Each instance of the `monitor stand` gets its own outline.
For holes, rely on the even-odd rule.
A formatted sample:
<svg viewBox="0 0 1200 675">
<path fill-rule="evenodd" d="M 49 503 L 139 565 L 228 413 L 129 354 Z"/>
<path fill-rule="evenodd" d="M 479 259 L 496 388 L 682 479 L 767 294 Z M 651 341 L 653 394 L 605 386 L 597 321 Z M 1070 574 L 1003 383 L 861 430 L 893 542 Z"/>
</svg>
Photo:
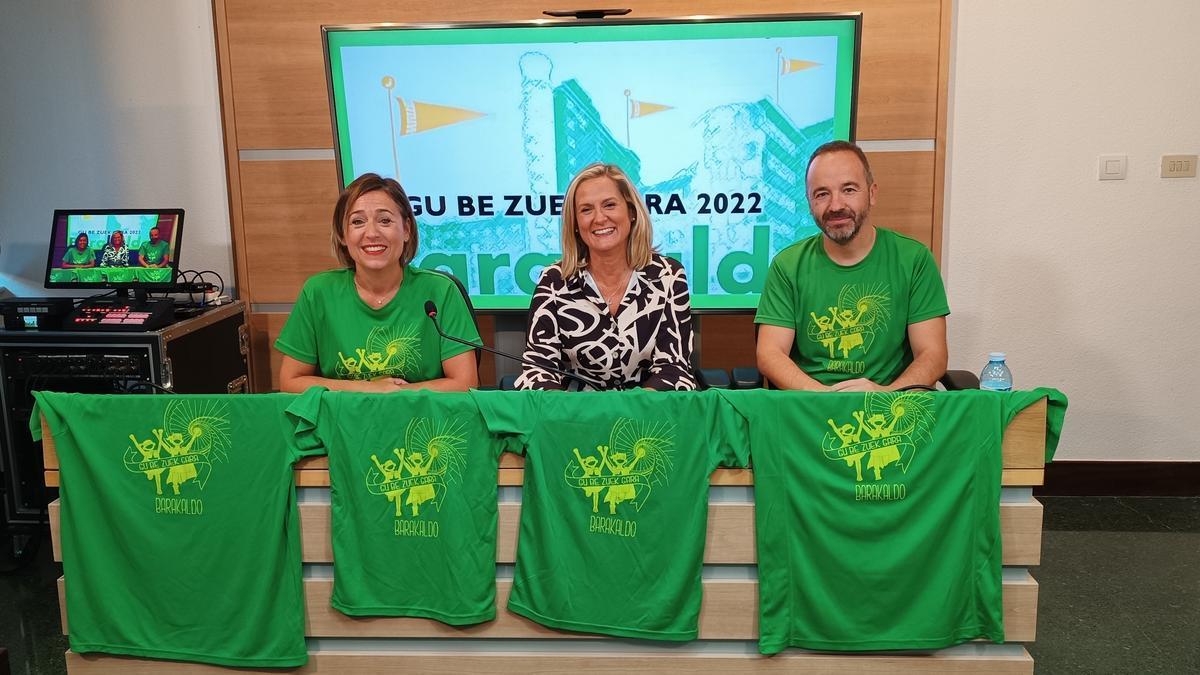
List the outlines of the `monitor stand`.
<svg viewBox="0 0 1200 675">
<path fill-rule="evenodd" d="M 123 288 L 117 290 L 111 301 L 112 304 L 116 304 L 132 308 L 143 308 L 154 302 L 148 298 L 148 292 L 144 289 L 131 289 Z"/>
<path fill-rule="evenodd" d="M 63 330 L 102 331 L 153 331 L 169 324 L 174 318 L 174 302 L 169 299 L 148 299 L 146 289 L 125 289 L 117 289 L 116 295 L 112 297 L 83 299 L 76 309 L 65 318 Z"/>
</svg>

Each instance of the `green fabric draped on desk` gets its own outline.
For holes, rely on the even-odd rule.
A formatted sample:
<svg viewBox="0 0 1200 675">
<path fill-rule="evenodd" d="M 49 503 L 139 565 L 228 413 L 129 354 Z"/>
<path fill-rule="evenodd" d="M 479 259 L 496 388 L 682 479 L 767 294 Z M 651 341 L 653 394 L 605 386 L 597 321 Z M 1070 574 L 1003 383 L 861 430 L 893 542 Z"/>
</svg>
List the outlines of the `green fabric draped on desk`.
<svg viewBox="0 0 1200 675">
<path fill-rule="evenodd" d="M 307 663 L 298 512 L 291 468 L 295 461 L 314 452 L 297 447 L 284 409 L 296 398 L 287 394 L 203 396 L 92 395 L 36 392 L 31 428 L 36 440 L 42 435 L 39 414 L 44 416 L 54 439 L 60 466 L 61 542 L 71 649 L 79 653 L 96 652 L 204 662 L 228 666 L 290 667 Z"/>
<path fill-rule="evenodd" d="M 559 391 L 479 392 L 472 393 L 489 428 L 495 433 L 514 436 L 525 449 L 526 458 L 520 530 L 509 610 L 549 627 L 625 637 L 680 641 L 696 639 L 702 592 L 701 573 L 708 514 L 707 499 L 710 473 L 719 466 L 745 466 L 750 444 L 744 419 L 713 393 L 635 391 L 566 393 Z"/>
<path fill-rule="evenodd" d="M 1004 642 L 999 507 L 1002 432 L 1017 412 L 1045 396 L 1048 400 L 1047 460 L 1053 454 L 1067 403 L 1057 391 L 1011 392 L 803 393 L 756 390 L 720 392 L 750 423 L 754 474 L 760 603 L 759 648 L 768 655 L 790 646 L 845 651 L 941 648 L 979 637 Z"/>
<path fill-rule="evenodd" d="M 490 434 L 469 394 L 420 391 L 400 397 L 311 389 L 286 410 L 295 420 L 301 446 L 321 448 L 328 454 L 331 491 L 332 543 L 335 565 L 331 606 L 352 616 L 409 616 L 435 619 L 451 625 L 469 625 L 495 618 L 498 460 L 506 441 Z"/>
<path fill-rule="evenodd" d="M 439 552 L 408 558 L 409 573 L 374 583 L 384 550 L 355 539 L 370 522 L 418 534 L 414 520 L 490 528 L 476 537 L 393 537 L 387 546 L 450 546 L 488 570 L 495 554 L 495 477 L 496 457 L 505 449 L 527 454 L 520 538 L 510 610 L 552 627 L 630 637 L 686 641 L 696 636 L 708 475 L 715 467 L 754 464 L 760 588 L 760 650 L 771 654 L 792 645 L 827 650 L 933 649 L 980 637 L 1002 641 L 999 519 L 1000 435 L 1018 410 L 1048 397 L 1046 461 L 1056 448 L 1067 400 L 1057 391 L 822 394 L 757 390 L 690 392 L 471 392 L 468 396 L 407 392 L 373 396 L 314 390 L 305 395 L 103 396 L 40 393 L 30 428 L 40 435 L 39 412 L 45 415 L 59 448 L 67 603 L 74 649 L 246 665 L 287 665 L 303 662 L 299 566 L 290 466 L 300 456 L 330 452 L 339 609 L 350 613 L 425 616 L 453 623 L 489 618 L 495 579 L 472 571 L 471 598 L 447 598 L 456 585 L 425 583 L 438 575 L 415 574 L 417 562 L 446 560 Z M 438 446 L 443 463 L 404 453 L 405 470 L 383 458 L 447 426 L 454 423 L 454 448 Z M 464 502 L 449 500 L 449 455 L 458 458 L 455 492 L 479 491 Z M 255 556 L 242 556 L 238 535 L 253 524 L 258 540 Z M 213 597 L 251 598 L 259 611 L 212 602 Z M 220 435 L 194 420 L 226 419 Z M 282 581 L 283 592 L 261 601 Z M 413 432 L 418 417 L 431 427 Z"/>
</svg>

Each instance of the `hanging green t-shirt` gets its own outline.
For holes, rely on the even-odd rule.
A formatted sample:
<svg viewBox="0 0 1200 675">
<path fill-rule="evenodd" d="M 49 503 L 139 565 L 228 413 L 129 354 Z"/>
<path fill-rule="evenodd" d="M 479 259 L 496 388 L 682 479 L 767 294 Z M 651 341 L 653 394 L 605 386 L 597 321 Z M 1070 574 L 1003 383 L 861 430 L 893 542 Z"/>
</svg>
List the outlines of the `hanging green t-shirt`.
<svg viewBox="0 0 1200 675">
<path fill-rule="evenodd" d="M 1057 391 L 995 392 L 820 393 L 753 390 L 720 392 L 750 423 L 755 491 L 760 610 L 760 652 L 770 655 L 791 646 L 811 649 L 856 651 L 941 648 L 976 638 L 1004 641 L 999 511 L 1002 432 L 1018 411 L 1049 394 L 1052 407 L 1065 408 L 1065 399 Z M 1049 424 L 1061 424 L 1062 414 L 1049 414 Z M 1048 437 L 1057 440 L 1057 428 Z"/>
<path fill-rule="evenodd" d="M 319 449 L 298 447 L 284 410 L 297 397 L 285 394 L 222 396 L 184 395 L 93 395 L 37 392 L 30 430 L 40 439 L 39 413 L 45 416 L 54 439 L 60 465 L 61 539 L 70 647 L 78 653 L 97 652 L 245 667 L 288 667 L 307 663 L 298 512 L 293 481 L 293 462 Z"/>
<path fill-rule="evenodd" d="M 149 264 L 159 264 L 167 253 L 170 245 L 164 240 L 160 240 L 155 244 L 147 241 L 138 249 L 139 259 Z"/>
<path fill-rule="evenodd" d="M 275 345 L 279 351 L 304 363 L 317 365 L 319 374 L 330 379 L 367 380 L 387 376 L 400 377 L 410 382 L 419 382 L 444 377 L 442 362 L 472 348 L 440 337 L 424 309 L 425 302 L 431 300 L 436 304 L 439 320 L 445 334 L 479 343 L 480 338 L 463 296 L 452 280 L 439 273 L 407 266 L 400 288 L 392 300 L 379 309 L 373 309 L 359 297 L 354 285 L 353 272 L 348 269 L 331 270 L 313 276 L 305 284 Z"/>
<path fill-rule="evenodd" d="M 886 229 L 877 228 L 877 239 L 868 255 L 855 265 L 842 266 L 833 262 L 823 248 L 823 233 L 809 237 L 781 251 L 771 263 L 754 322 L 793 329 L 796 336 L 790 356 L 801 370 L 824 385 L 862 377 L 884 385 L 892 383 L 914 359 L 907 338 L 907 326 L 950 313 L 944 286 L 930 251 L 917 241 Z"/>
<path fill-rule="evenodd" d="M 96 258 L 94 250 L 90 248 L 86 248 L 80 251 L 77 247 L 73 246 L 67 250 L 62 259 L 62 264 L 83 265 L 90 263 L 94 263 Z"/>
<path fill-rule="evenodd" d="M 329 456 L 332 511 L 332 541 L 335 566 L 331 606 L 346 614 L 357 616 L 411 616 L 431 618 L 456 626 L 491 620 L 495 615 L 495 576 L 498 459 L 505 443 L 489 433 L 474 403 L 466 393 L 402 392 L 386 396 L 313 389 L 287 411 L 298 420 L 297 432 L 312 434 Z"/>
<path fill-rule="evenodd" d="M 745 421 L 718 397 L 696 392 L 563 392 L 557 391 L 471 392 L 493 433 L 515 435 L 526 451 L 520 530 L 509 610 L 549 627 L 627 637 L 682 641 L 697 638 L 702 591 L 701 566 L 707 524 L 709 476 L 718 465 L 745 466 L 748 443 Z"/>
</svg>

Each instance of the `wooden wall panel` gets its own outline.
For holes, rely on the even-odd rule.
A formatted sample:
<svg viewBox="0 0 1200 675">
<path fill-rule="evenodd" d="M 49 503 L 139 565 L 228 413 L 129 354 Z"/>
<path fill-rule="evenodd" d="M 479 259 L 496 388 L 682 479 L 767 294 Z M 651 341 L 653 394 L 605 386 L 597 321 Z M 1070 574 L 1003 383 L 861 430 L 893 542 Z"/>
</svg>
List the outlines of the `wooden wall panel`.
<svg viewBox="0 0 1200 675">
<path fill-rule="evenodd" d="M 877 202 L 871 213 L 871 220 L 875 225 L 891 229 L 918 240 L 929 247 L 933 234 L 932 219 L 933 213 L 934 155 L 928 152 L 886 152 L 867 154 L 878 187 Z"/>
<path fill-rule="evenodd" d="M 251 356 L 254 363 L 268 365 L 270 369 L 258 367 L 252 375 L 252 392 L 257 393 L 264 393 L 278 390 L 278 376 L 282 354 L 272 347 L 287 319 L 288 313 L 270 312 L 272 313 L 251 313 L 249 323 L 251 334 L 250 342 Z"/>
<path fill-rule="evenodd" d="M 941 29 L 939 37 L 938 87 L 936 108 L 938 119 L 935 126 L 934 173 L 934 193 L 932 227 L 933 231 L 931 247 L 935 260 L 941 262 L 944 218 L 948 124 L 949 74 L 950 73 L 953 2 L 944 2 L 941 11 Z"/>
<path fill-rule="evenodd" d="M 727 315 L 723 314 L 703 315 L 698 317 L 700 333 L 698 350 L 701 367 L 731 370 L 736 367 L 756 366 L 755 339 L 756 333 L 752 314 Z"/>
<path fill-rule="evenodd" d="M 444 3 L 437 0 L 414 0 L 402 3 L 385 0 L 362 0 L 333 3 L 323 0 L 225 0 L 237 138 L 241 149 L 330 148 L 333 144 L 320 26 L 355 23 L 460 21 L 509 21 L 542 18 L 545 2 L 529 0 L 503 0 L 493 3 Z M 802 12 L 863 12 L 863 26 L 857 138 L 864 140 L 934 138 L 937 121 L 940 12 L 940 0 L 810 0 L 800 3 L 784 0 L 752 0 L 748 2 L 647 0 L 634 6 L 633 17 L 764 14 Z M 583 1 L 570 7 L 606 6 L 606 2 Z"/>
<path fill-rule="evenodd" d="M 245 161 L 239 163 L 242 181 L 244 246 L 246 254 L 246 275 L 252 289 L 254 303 L 292 303 L 308 276 L 339 266 L 331 246 L 331 221 L 333 209 L 339 193 L 334 161 Z"/>
</svg>

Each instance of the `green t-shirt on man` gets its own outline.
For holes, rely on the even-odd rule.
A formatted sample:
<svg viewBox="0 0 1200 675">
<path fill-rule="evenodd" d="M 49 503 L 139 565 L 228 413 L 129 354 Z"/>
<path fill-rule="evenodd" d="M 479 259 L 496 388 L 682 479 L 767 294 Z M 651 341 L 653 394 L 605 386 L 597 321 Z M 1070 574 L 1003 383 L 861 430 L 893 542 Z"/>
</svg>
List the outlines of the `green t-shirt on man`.
<svg viewBox="0 0 1200 675">
<path fill-rule="evenodd" d="M 636 390 L 616 392 L 509 391 L 471 391 L 492 433 L 512 435 L 525 447 L 526 457 L 516 563 L 508 610 L 552 628 L 625 637 L 680 641 L 696 639 L 702 595 L 701 568 L 707 527 L 709 476 L 717 466 L 745 466 L 748 443 L 745 420 L 711 392 L 661 392 Z"/>
<path fill-rule="evenodd" d="M 478 343 L 480 338 L 465 300 L 453 280 L 437 272 L 406 266 L 400 288 L 391 301 L 375 310 L 360 298 L 355 288 L 353 271 L 349 269 L 331 270 L 314 275 L 304 285 L 289 317 L 274 345 L 279 351 L 306 364 L 317 365 L 320 376 L 331 379 L 369 380 L 387 376 L 418 382 L 444 377 L 442 362 L 472 348 L 440 337 L 424 309 L 425 301 L 433 301 L 438 309 L 438 318 L 445 334 Z"/>
<path fill-rule="evenodd" d="M 71 650 L 201 662 L 235 667 L 293 667 L 307 663 L 298 507 L 293 482 L 293 463 L 320 450 L 298 445 L 284 409 L 297 398 L 289 394 L 237 395 L 97 395 L 38 392 L 30 425 L 35 439 L 41 437 L 40 415 L 44 415 L 54 440 L 60 465 L 61 545 Z"/>
<path fill-rule="evenodd" d="M 328 453 L 332 512 L 332 542 L 335 565 L 331 606 L 345 614 L 355 616 L 406 616 L 430 618 L 452 625 L 467 625 L 495 618 L 498 459 L 506 443 L 490 434 L 469 394 L 406 390 L 385 396 L 311 389 L 288 409 L 299 434 L 307 434 Z"/>
<path fill-rule="evenodd" d="M 157 265 L 162 262 L 169 249 L 169 244 L 164 240 L 160 240 L 156 243 L 152 243 L 148 240 L 138 249 L 139 259 L 149 264 Z"/>
<path fill-rule="evenodd" d="M 883 385 L 891 384 L 914 359 L 907 338 L 907 326 L 950 313 L 944 286 L 930 251 L 916 240 L 878 227 L 876 241 L 867 256 L 855 265 L 841 266 L 830 259 L 823 246 L 823 233 L 811 236 L 781 251 L 771 263 L 754 323 L 778 326 L 795 330 L 795 339 L 790 356 L 801 370 L 824 385 L 862 377 Z"/>
</svg>

